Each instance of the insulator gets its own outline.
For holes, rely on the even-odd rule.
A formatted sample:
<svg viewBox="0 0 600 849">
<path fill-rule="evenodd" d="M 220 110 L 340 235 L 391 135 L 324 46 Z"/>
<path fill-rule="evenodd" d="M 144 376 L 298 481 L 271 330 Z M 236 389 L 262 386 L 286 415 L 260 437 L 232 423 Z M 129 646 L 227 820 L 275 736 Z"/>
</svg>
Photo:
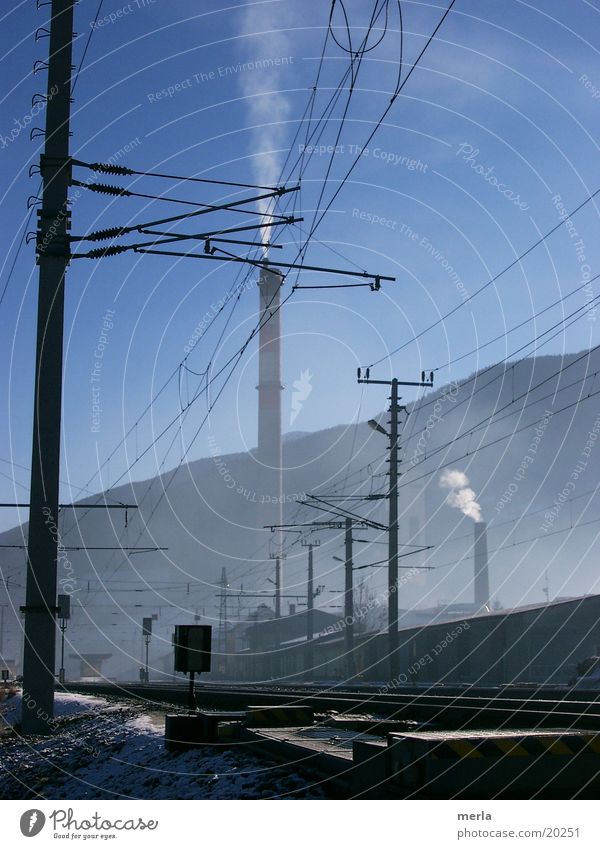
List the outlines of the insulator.
<svg viewBox="0 0 600 849">
<path fill-rule="evenodd" d="M 361 377 L 361 368 L 358 368 L 357 371 L 357 378 L 360 379 Z"/>
<path fill-rule="evenodd" d="M 88 241 L 101 241 L 120 236 L 127 232 L 127 228 L 121 227 L 114 227 L 98 231 L 93 232 L 84 238 Z"/>
<path fill-rule="evenodd" d="M 130 246 L 119 245 L 114 246 L 106 246 L 108 247 L 94 249 L 88 252 L 87 257 L 93 259 L 106 257 L 120 254 L 128 250 Z"/>
<path fill-rule="evenodd" d="M 96 172 L 117 175 L 133 175 L 135 172 L 131 169 L 121 165 L 114 165 L 106 163 L 91 163 L 89 166 L 91 170 Z"/>
<path fill-rule="evenodd" d="M 97 193 L 119 196 L 129 196 L 130 192 L 123 188 L 106 184 L 97 183 L 95 184 L 90 184 L 86 186 L 88 189 Z"/>
<path fill-rule="evenodd" d="M 370 368 L 367 368 L 366 371 L 366 379 L 368 380 L 370 377 Z"/>
</svg>

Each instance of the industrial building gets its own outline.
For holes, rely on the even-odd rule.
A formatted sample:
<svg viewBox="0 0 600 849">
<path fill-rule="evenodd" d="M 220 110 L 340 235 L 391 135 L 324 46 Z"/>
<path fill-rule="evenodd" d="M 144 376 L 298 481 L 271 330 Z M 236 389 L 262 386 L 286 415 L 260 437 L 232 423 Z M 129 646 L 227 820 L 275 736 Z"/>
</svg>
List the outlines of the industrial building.
<svg viewBox="0 0 600 849">
<path fill-rule="evenodd" d="M 289 679 L 323 681 L 352 679 L 356 681 L 379 682 L 388 687 L 425 684 L 471 684 L 485 686 L 522 683 L 568 685 L 575 680 L 577 663 L 587 657 L 600 654 L 600 594 L 457 618 L 450 618 L 427 625 L 400 629 L 396 679 L 388 681 L 387 635 L 379 632 L 357 636 L 352 656 L 345 655 L 343 626 L 338 630 L 330 627 L 313 641 L 314 668 L 305 672 L 306 640 L 283 641 L 278 650 L 253 651 L 249 648 L 224 658 L 221 668 L 226 670 L 224 677 L 231 680 L 271 680 L 278 677 Z"/>
</svg>

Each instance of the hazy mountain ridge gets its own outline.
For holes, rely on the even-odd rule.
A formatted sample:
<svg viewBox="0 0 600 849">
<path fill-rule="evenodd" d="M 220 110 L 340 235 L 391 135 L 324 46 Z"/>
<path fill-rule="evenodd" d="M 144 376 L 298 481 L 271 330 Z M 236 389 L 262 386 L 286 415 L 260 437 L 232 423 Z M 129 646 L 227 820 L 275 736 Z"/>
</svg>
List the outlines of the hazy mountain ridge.
<svg viewBox="0 0 600 849">
<path fill-rule="evenodd" d="M 553 374 L 573 362 L 581 355 L 546 356 L 493 367 L 427 394 L 413 405 L 402 438 L 404 450 L 400 488 L 401 543 L 434 545 L 429 563 L 439 568 L 410 583 L 403 591 L 402 606 L 430 606 L 447 599 L 471 600 L 471 521 L 446 503 L 447 491 L 439 487 L 440 469 L 457 467 L 467 475 L 489 525 L 490 569 L 493 596 L 508 606 L 542 599 L 544 572 L 550 567 L 553 596 L 590 592 L 595 588 L 597 569 L 588 549 L 600 526 L 591 525 L 564 539 L 556 531 L 596 518 L 598 503 L 583 494 L 595 488 L 600 472 L 600 448 L 585 450 L 600 414 L 600 395 L 562 412 L 558 411 L 600 388 L 592 375 L 600 366 L 600 356 L 595 352 L 553 378 Z M 256 462 L 251 452 L 207 457 L 180 467 L 165 494 L 163 490 L 173 473 L 111 489 L 110 501 L 138 502 L 139 510 L 129 510 L 127 529 L 121 511 L 92 510 L 75 524 L 70 510 L 61 519 L 61 543 L 66 546 L 161 546 L 169 550 L 126 558 L 121 551 L 67 552 L 79 600 L 94 615 L 93 603 L 116 610 L 127 627 L 149 611 L 175 603 L 171 620 L 181 606 L 184 618 L 196 611 L 218 621 L 217 586 L 224 566 L 231 586 L 269 590 L 269 532 L 263 529 Z M 344 492 L 383 492 L 387 485 L 386 440 L 362 423 L 297 436 L 284 442 L 285 521 L 292 521 L 306 492 L 327 493 L 347 479 Z M 24 551 L 6 548 L 3 571 L 21 586 L 10 590 L 15 607 L 23 603 Z M 301 591 L 304 569 L 301 549 L 286 564 L 288 579 Z M 325 549 L 320 554 L 325 583 L 337 587 L 340 579 Z M 2 533 L 2 544 L 19 544 L 27 530 L 25 526 Z M 374 502 L 373 518 L 386 523 L 387 502 Z M 384 558 L 384 547 L 363 550 L 363 561 Z M 134 597 L 132 589 L 143 581 L 159 592 Z M 308 522 L 320 518 L 317 511 L 303 508 L 299 521 Z M 385 568 L 371 574 L 374 587 L 385 586 Z M 533 548 L 514 544 L 530 537 L 540 538 Z M 588 456 L 576 480 L 570 480 L 585 452 Z M 528 513 L 515 533 L 510 520 Z M 106 624 L 103 611 L 96 618 L 99 633 Z M 568 498 L 554 504 L 568 485 Z M 353 473 L 371 463 L 361 477 Z M 545 516 L 555 504 L 551 521 Z M 367 510 L 355 502 L 351 509 Z M 161 589 L 171 583 L 180 589 Z M 130 607 L 133 598 L 142 608 Z M 549 507 L 536 516 L 531 511 Z M 102 495 L 81 502 L 101 500 Z"/>
</svg>

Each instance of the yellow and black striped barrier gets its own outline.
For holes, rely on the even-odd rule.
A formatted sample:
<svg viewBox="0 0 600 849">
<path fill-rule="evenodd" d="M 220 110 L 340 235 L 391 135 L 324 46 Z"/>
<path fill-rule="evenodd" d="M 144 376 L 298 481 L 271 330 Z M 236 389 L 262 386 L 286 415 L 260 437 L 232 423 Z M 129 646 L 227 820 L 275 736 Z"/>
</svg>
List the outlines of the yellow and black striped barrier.
<svg viewBox="0 0 600 849">
<path fill-rule="evenodd" d="M 416 790 L 428 790 L 432 792 L 502 793 L 505 789 L 514 793 L 546 789 L 572 791 L 590 782 L 600 781 L 600 734 L 589 732 L 573 732 L 569 730 L 552 732 L 495 731 L 483 732 L 421 732 L 389 734 L 385 757 L 387 778 L 394 783 Z"/>
<path fill-rule="evenodd" d="M 430 752 L 431 757 L 435 759 L 480 758 L 496 758 L 500 757 L 519 758 L 538 757 L 544 754 L 558 756 L 574 756 L 584 752 L 596 754 L 600 754 L 600 734 L 558 734 L 536 734 L 492 737 L 468 737 L 456 739 L 449 739 L 433 745 Z"/>
</svg>

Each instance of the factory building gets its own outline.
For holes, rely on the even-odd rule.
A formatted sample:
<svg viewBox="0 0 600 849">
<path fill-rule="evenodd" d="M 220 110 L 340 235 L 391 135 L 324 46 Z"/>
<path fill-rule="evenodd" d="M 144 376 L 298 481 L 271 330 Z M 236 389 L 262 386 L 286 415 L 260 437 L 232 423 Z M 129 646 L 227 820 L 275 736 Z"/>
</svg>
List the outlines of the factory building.
<svg viewBox="0 0 600 849">
<path fill-rule="evenodd" d="M 388 681 L 387 634 L 379 632 L 355 637 L 354 666 L 357 681 L 378 682 L 387 687 L 430 684 L 471 684 L 481 686 L 524 683 L 567 685 L 575 681 L 577 664 L 585 658 L 600 654 L 600 595 L 590 595 L 518 608 L 443 620 L 442 614 L 431 624 L 400 629 L 396 679 Z M 310 675 L 305 674 L 305 641 L 283 641 L 278 651 L 253 652 L 249 649 L 227 657 L 225 678 L 236 680 L 272 680 L 276 668 L 283 679 L 345 680 L 348 666 L 344 648 L 344 629 L 329 625 L 313 643 L 314 669 Z"/>
</svg>

